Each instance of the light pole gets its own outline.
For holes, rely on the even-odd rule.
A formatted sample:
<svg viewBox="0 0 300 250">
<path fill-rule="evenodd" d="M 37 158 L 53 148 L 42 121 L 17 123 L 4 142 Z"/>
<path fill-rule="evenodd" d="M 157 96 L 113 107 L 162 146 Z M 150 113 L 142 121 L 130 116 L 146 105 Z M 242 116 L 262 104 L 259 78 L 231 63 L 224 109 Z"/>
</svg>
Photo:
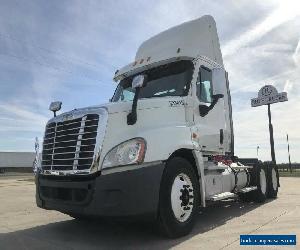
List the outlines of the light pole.
<svg viewBox="0 0 300 250">
<path fill-rule="evenodd" d="M 256 149 L 257 151 L 257 159 L 258 157 L 258 151 L 260 147 L 258 145 Z"/>
<path fill-rule="evenodd" d="M 272 162 L 276 165 L 275 151 L 274 146 L 274 140 L 273 131 L 273 127 L 271 119 L 271 113 L 270 104 L 268 104 L 268 112 L 269 126 L 270 140 L 271 152 L 271 156 Z"/>
<path fill-rule="evenodd" d="M 288 151 L 289 165 L 290 172 L 292 172 L 291 162 L 290 155 L 290 150 L 289 141 L 289 137 L 287 133 L 286 137 L 287 139 Z"/>
</svg>

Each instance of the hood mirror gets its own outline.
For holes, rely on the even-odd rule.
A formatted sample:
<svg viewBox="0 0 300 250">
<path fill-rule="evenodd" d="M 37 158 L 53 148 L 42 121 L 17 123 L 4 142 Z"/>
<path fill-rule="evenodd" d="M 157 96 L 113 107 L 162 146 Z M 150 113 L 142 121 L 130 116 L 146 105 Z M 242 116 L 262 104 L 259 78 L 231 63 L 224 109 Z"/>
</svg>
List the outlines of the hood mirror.
<svg viewBox="0 0 300 250">
<path fill-rule="evenodd" d="M 54 101 L 56 102 L 51 102 L 50 107 L 49 105 L 49 110 L 53 112 L 54 113 L 54 117 L 56 117 L 56 112 L 60 110 L 62 105 L 62 102 L 58 101 Z"/>
<path fill-rule="evenodd" d="M 145 86 L 147 82 L 147 75 L 145 74 L 141 74 L 133 77 L 132 82 L 132 88 L 135 89 L 135 93 L 132 104 L 132 108 L 131 113 L 130 112 L 127 116 L 127 124 L 129 125 L 133 125 L 136 123 L 137 119 L 137 104 L 141 88 Z"/>
<path fill-rule="evenodd" d="M 147 76 L 148 75 L 142 74 L 138 75 L 137 75 L 133 77 L 132 84 L 132 88 L 139 88 L 143 87 L 146 84 Z"/>
</svg>

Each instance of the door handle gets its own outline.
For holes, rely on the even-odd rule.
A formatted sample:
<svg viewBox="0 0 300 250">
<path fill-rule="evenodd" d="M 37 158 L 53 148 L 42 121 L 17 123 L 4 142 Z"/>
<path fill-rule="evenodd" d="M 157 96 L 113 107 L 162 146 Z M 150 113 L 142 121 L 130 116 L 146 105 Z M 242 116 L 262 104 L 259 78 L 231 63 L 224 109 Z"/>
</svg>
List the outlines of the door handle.
<svg viewBox="0 0 300 250">
<path fill-rule="evenodd" d="M 220 129 L 220 144 L 223 144 L 224 138 L 224 134 L 223 129 Z"/>
</svg>

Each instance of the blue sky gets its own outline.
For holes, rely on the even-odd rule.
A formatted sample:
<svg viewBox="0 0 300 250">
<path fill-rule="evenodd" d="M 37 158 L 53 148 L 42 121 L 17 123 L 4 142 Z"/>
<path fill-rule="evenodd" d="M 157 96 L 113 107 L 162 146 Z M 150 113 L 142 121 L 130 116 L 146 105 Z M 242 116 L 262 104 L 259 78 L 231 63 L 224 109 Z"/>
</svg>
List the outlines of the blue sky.
<svg viewBox="0 0 300 250">
<path fill-rule="evenodd" d="M 79 107 L 104 103 L 112 96 L 115 86 L 112 79 L 115 70 L 132 61 L 139 44 L 150 37 L 170 27 L 206 14 L 212 14 L 216 20 L 226 69 L 229 73 L 233 102 L 236 154 L 240 156 L 249 157 L 256 155 L 256 146 L 260 146 L 259 157 L 264 160 L 270 159 L 267 114 L 266 107 L 250 108 L 250 99 L 256 96 L 259 89 L 265 84 L 273 84 L 280 91 L 288 91 L 289 102 L 272 105 L 276 153 L 278 162 L 287 161 L 287 147 L 285 137 L 288 131 L 290 138 L 292 161 L 300 161 L 300 132 L 299 128 L 300 120 L 300 87 L 300 5 L 298 1 L 287 0 L 283 1 L 205 1 L 193 0 L 189 1 L 171 0 L 153 2 L 147 1 L 91 1 L 1 0 L 0 15 L 0 151 L 32 151 L 34 147 L 34 137 L 38 136 L 42 140 L 45 122 L 53 115 L 48 111 L 49 102 L 62 99 L 64 111 Z"/>
</svg>

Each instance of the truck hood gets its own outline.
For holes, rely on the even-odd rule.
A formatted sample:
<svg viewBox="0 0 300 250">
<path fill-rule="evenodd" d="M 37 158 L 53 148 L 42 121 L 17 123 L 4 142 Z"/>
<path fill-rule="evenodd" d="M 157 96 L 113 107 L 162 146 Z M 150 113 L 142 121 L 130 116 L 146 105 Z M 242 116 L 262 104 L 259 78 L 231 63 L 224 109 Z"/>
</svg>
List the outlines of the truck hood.
<svg viewBox="0 0 300 250">
<path fill-rule="evenodd" d="M 112 114 L 116 113 L 125 112 L 129 113 L 131 111 L 132 107 L 132 103 L 133 102 L 130 101 L 126 102 L 111 102 L 103 104 L 81 108 L 76 109 L 66 112 L 60 114 L 55 117 L 54 117 L 48 121 L 48 123 L 52 122 L 59 121 L 69 114 L 75 116 L 75 117 L 83 113 L 93 112 L 100 109 L 104 109 L 107 110 L 108 114 Z M 151 109 L 155 108 L 166 107 L 172 107 L 173 105 L 177 106 L 182 105 L 183 107 L 184 103 L 182 97 L 175 96 L 177 97 L 164 97 L 150 98 L 140 99 L 138 102 L 137 110 Z"/>
<path fill-rule="evenodd" d="M 112 102 L 97 106 L 106 108 L 109 114 L 117 113 L 122 112 L 130 112 L 132 108 L 132 102 L 130 101 L 126 102 Z M 151 108 L 158 108 L 162 105 L 162 101 L 156 100 L 158 99 L 154 100 L 149 98 L 147 99 L 141 99 L 139 100 L 137 105 L 137 109 L 140 110 Z M 165 103 L 166 101 L 165 97 L 163 102 Z"/>
<path fill-rule="evenodd" d="M 173 96 L 165 96 L 167 97 L 163 97 L 147 98 L 139 99 L 137 105 L 137 110 L 151 109 L 156 108 L 177 107 L 181 106 L 185 106 L 185 102 L 183 97 L 177 96 L 171 97 Z M 109 114 L 117 113 L 122 112 L 130 112 L 132 108 L 132 101 L 127 101 L 129 102 L 112 102 L 97 106 L 100 107 L 98 108 L 102 107 L 106 108 Z"/>
</svg>

